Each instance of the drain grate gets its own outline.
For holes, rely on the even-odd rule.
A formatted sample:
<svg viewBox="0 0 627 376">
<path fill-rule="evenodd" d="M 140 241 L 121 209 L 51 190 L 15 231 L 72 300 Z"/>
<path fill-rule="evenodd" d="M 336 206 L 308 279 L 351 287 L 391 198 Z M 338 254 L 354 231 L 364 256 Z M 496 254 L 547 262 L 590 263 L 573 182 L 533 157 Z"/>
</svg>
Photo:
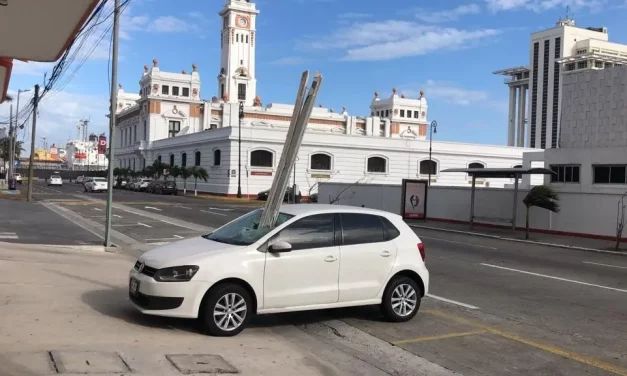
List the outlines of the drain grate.
<svg viewBox="0 0 627 376">
<path fill-rule="evenodd" d="M 239 371 L 219 355 L 205 354 L 175 354 L 171 355 L 166 355 L 166 357 L 175 368 L 182 374 L 209 373 L 212 374 L 234 374 L 239 373 Z"/>
<path fill-rule="evenodd" d="M 87 374 L 110 373 L 121 373 L 130 372 L 129 368 L 117 352 L 101 352 L 79 351 L 50 351 L 50 357 L 58 374 Z"/>
</svg>

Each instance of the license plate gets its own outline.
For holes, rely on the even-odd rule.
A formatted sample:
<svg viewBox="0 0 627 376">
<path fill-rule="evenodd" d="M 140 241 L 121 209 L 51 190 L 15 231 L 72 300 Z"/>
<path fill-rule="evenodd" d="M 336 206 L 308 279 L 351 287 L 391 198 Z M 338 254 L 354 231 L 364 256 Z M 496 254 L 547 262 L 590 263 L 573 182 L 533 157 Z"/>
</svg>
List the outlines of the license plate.
<svg viewBox="0 0 627 376">
<path fill-rule="evenodd" d="M 129 290 L 132 295 L 137 295 L 139 291 L 139 281 L 133 278 L 130 279 Z"/>
</svg>

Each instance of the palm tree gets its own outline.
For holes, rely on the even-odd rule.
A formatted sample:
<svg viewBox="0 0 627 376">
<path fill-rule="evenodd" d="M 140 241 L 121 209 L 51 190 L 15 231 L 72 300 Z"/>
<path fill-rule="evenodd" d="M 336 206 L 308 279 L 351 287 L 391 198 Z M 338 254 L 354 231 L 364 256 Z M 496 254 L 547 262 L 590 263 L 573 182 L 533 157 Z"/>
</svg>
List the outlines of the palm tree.
<svg viewBox="0 0 627 376">
<path fill-rule="evenodd" d="M 184 195 L 186 195 L 186 182 L 188 178 L 192 176 L 192 169 L 191 169 L 187 167 L 181 167 L 180 170 L 180 174 L 184 182 Z"/>
<path fill-rule="evenodd" d="M 154 166 L 148 166 L 140 173 L 144 176 L 148 178 L 152 178 L 156 175 L 159 176 L 158 173 L 159 170 L 156 170 Z"/>
<path fill-rule="evenodd" d="M 549 186 L 534 186 L 529 192 L 523 201 L 526 207 L 526 228 L 525 239 L 529 239 L 529 228 L 530 208 L 535 206 L 541 208 L 557 213 L 559 212 L 558 196 Z"/>
<path fill-rule="evenodd" d="M 194 178 L 195 182 L 194 188 L 195 192 L 195 196 L 197 196 L 197 180 L 199 179 L 203 179 L 206 183 L 209 177 L 208 172 L 203 167 L 195 166 L 191 168 L 191 173 Z"/>
<path fill-rule="evenodd" d="M 176 166 L 171 167 L 169 173 L 169 174 L 173 179 L 175 182 L 177 178 L 181 176 L 181 169 L 178 165 L 174 165 Z"/>
<path fill-rule="evenodd" d="M 159 179 L 164 175 L 164 170 L 166 170 L 170 168 L 171 167 L 167 164 L 162 162 L 158 159 L 156 159 L 153 163 L 153 165 L 147 167 L 152 167 L 154 172 L 153 176 L 156 176 L 158 180 Z"/>
<path fill-rule="evenodd" d="M 6 137 L 0 140 L 0 158 L 6 161 L 9 160 L 10 138 Z M 15 141 L 15 145 L 14 156 L 16 159 L 20 157 L 22 151 L 26 151 L 24 150 L 22 141 Z"/>
</svg>

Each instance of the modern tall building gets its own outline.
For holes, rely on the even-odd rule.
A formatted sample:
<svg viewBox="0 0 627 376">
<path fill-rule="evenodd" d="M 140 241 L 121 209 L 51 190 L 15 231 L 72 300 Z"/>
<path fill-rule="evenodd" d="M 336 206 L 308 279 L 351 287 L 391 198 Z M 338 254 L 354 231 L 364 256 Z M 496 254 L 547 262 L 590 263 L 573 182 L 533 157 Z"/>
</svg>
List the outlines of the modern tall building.
<svg viewBox="0 0 627 376">
<path fill-rule="evenodd" d="M 505 82 L 510 87 L 508 129 L 508 145 L 543 149 L 560 147 L 561 93 L 561 77 L 564 72 L 587 69 L 602 69 L 627 64 L 627 46 L 609 42 L 607 29 L 590 27 L 584 28 L 576 26 L 572 18 L 568 17 L 564 20 L 560 20 L 553 28 L 531 34 L 529 65 L 496 71 L 494 74 L 509 76 Z"/>
</svg>

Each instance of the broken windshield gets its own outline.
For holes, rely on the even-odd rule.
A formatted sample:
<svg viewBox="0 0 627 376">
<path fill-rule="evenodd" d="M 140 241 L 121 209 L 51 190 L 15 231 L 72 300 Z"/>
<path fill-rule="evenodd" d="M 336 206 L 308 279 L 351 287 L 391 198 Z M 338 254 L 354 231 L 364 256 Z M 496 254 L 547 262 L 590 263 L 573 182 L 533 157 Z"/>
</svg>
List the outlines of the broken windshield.
<svg viewBox="0 0 627 376">
<path fill-rule="evenodd" d="M 206 239 L 222 243 L 236 245 L 250 245 L 256 242 L 275 228 L 279 226 L 293 217 L 293 215 L 280 213 L 275 226 L 271 228 L 259 228 L 259 223 L 264 209 L 257 209 L 216 230 L 212 233 L 203 237 Z"/>
</svg>

